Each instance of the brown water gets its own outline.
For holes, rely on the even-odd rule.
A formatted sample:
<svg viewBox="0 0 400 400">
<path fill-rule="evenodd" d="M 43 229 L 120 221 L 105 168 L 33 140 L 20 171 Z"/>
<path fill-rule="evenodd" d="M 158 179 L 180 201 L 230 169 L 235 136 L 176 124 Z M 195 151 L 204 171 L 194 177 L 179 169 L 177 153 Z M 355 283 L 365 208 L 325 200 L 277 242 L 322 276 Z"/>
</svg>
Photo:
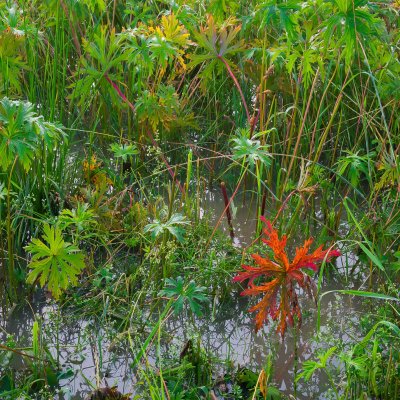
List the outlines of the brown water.
<svg viewBox="0 0 400 400">
<path fill-rule="evenodd" d="M 43 328 L 47 343 L 57 343 L 56 333 L 58 330 L 59 359 L 64 371 L 70 370 L 71 376 L 60 381 L 61 392 L 56 399 L 81 399 L 98 385 L 117 386 L 121 393 L 133 393 L 138 380 L 136 372 L 131 371 L 132 354 L 123 346 L 112 344 L 113 330 L 97 330 L 99 324 L 84 320 L 76 321 L 76 317 L 63 316 L 57 330 L 53 323 L 57 310 L 53 304 L 35 300 L 32 305 L 21 307 L 0 323 L 1 334 L 3 343 L 6 334 L 11 334 L 16 342 L 22 346 L 30 344 L 32 324 L 36 313 L 43 319 Z M 289 330 L 283 343 L 279 339 L 273 327 L 266 326 L 256 335 L 252 318 L 246 310 L 249 306 L 248 299 L 233 296 L 230 300 L 214 307 L 215 312 L 194 321 L 184 315 L 169 318 L 163 326 L 168 335 L 168 340 L 163 339 L 162 354 L 178 354 L 189 339 L 199 337 L 203 348 L 209 354 L 221 360 L 228 360 L 235 366 L 246 366 L 257 372 L 265 365 L 268 356 L 272 355 L 274 362 L 274 384 L 286 394 L 293 393 L 294 365 L 295 355 L 293 334 Z M 332 294 L 323 297 L 321 311 L 321 341 L 339 339 L 345 341 L 359 337 L 358 325 L 359 317 L 363 312 L 363 303 L 348 296 L 338 297 Z M 298 349 L 299 365 L 305 360 L 315 357 L 316 348 L 322 347 L 314 341 L 316 326 L 316 313 L 315 304 L 303 298 L 303 323 L 299 333 Z M 239 206 L 234 216 L 235 242 L 237 246 L 246 246 L 246 240 L 253 237 L 255 225 L 254 216 L 249 214 L 249 206 Z M 325 377 L 319 374 L 306 384 L 299 382 L 297 391 L 299 399 L 323 399 L 327 386 Z M 203 209 L 213 213 L 215 221 L 225 208 L 222 199 L 218 193 L 208 192 L 202 205 Z M 344 269 L 344 256 L 336 261 L 339 269 Z M 346 262 L 352 264 L 356 262 L 355 256 L 348 254 Z M 338 288 L 338 284 L 322 288 L 325 291 Z M 215 374 L 223 374 L 224 368 L 222 364 Z M 157 364 L 154 354 L 150 356 L 150 363 Z M 225 219 L 220 228 L 227 230 Z M 56 357 L 56 348 L 52 348 L 51 352 Z M 15 367 L 23 368 L 23 361 Z"/>
</svg>

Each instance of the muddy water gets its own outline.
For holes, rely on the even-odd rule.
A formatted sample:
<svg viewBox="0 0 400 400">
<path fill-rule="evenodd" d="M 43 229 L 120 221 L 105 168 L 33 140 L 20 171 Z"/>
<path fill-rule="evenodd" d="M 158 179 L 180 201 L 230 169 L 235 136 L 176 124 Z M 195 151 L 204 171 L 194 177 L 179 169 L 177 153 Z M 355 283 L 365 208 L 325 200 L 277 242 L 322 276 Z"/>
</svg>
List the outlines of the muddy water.
<svg viewBox="0 0 400 400">
<path fill-rule="evenodd" d="M 57 310 L 51 304 L 41 300 L 16 310 L 7 320 L 1 321 L 0 328 L 3 343 L 7 333 L 11 335 L 20 346 L 30 345 L 31 331 L 35 314 L 42 316 L 44 333 L 48 343 L 58 343 L 60 363 L 66 375 L 60 382 L 60 392 L 56 399 L 81 399 L 97 386 L 117 386 L 121 393 L 134 393 L 138 377 L 129 367 L 132 361 L 131 352 L 124 348 L 115 347 L 112 341 L 113 333 L 98 329 L 99 324 L 94 324 L 89 321 L 77 321 L 67 315 L 62 316 L 58 324 L 49 315 L 57 315 Z M 168 340 L 163 340 L 161 352 L 178 354 L 188 340 L 198 336 L 205 351 L 214 358 L 228 361 L 233 367 L 245 366 L 258 371 L 264 366 L 269 354 L 274 362 L 274 385 L 286 393 L 293 393 L 295 354 L 293 333 L 289 331 L 283 344 L 272 327 L 266 327 L 256 335 L 254 331 L 254 324 L 251 316 L 246 311 L 249 306 L 248 299 L 234 297 L 222 306 L 214 306 L 216 311 L 200 319 L 194 320 L 183 315 L 169 318 L 163 326 L 168 334 Z M 353 339 L 358 337 L 358 321 L 363 309 L 362 303 L 349 297 L 337 298 L 332 294 L 324 297 L 322 303 L 321 325 L 322 339 Z M 316 315 L 315 304 L 303 298 L 303 323 L 299 333 L 298 348 L 297 352 L 299 365 L 310 357 L 314 358 L 318 344 L 313 340 L 316 328 Z M 248 239 L 253 237 L 255 224 L 254 216 L 249 214 L 250 206 L 237 207 L 234 217 L 235 241 L 236 246 L 245 246 Z M 300 399 L 323 399 L 327 386 L 325 377 L 320 374 L 306 384 L 299 382 L 296 396 Z M 208 212 L 212 212 L 216 221 L 225 207 L 218 193 L 208 192 L 202 206 Z M 221 365 L 215 374 L 222 374 L 225 368 Z M 335 285 L 331 287 L 323 287 L 324 291 L 339 288 Z M 344 260 L 338 259 L 338 269 L 342 268 Z M 58 351 L 54 346 L 51 351 L 55 358 Z M 224 220 L 221 225 L 221 229 L 228 230 Z M 357 260 L 350 258 L 346 262 L 351 264 Z M 156 364 L 156 360 L 150 356 L 150 362 Z M 15 368 L 24 367 L 22 363 Z"/>
</svg>

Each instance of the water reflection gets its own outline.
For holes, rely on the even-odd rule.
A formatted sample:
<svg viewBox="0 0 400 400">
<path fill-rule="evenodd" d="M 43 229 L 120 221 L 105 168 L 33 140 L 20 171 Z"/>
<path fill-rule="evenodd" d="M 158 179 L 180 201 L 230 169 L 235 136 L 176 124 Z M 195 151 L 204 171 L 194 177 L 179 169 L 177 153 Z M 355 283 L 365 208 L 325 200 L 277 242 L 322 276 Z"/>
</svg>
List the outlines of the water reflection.
<svg viewBox="0 0 400 400">
<path fill-rule="evenodd" d="M 57 399 L 83 399 L 85 395 L 98 385 L 116 386 L 121 393 L 133 393 L 138 379 L 135 371 L 131 370 L 130 365 L 135 355 L 124 340 L 118 345 L 114 344 L 115 333 L 112 328 L 96 320 L 77 319 L 76 315 L 60 315 L 56 307 L 38 294 L 30 303 L 16 309 L 8 317 L 0 321 L 1 341 L 5 342 L 7 334 L 11 334 L 20 347 L 30 346 L 31 332 L 35 314 L 42 320 L 44 342 L 53 344 L 50 350 L 54 357 L 58 358 L 64 371 L 70 371 L 70 377 L 60 380 L 60 386 L 64 394 L 57 395 Z M 264 365 L 270 354 L 274 362 L 274 384 L 285 393 L 293 393 L 295 350 L 293 332 L 289 330 L 286 335 L 285 341 L 281 343 L 273 325 L 266 327 L 257 334 L 254 330 L 253 316 L 246 311 L 249 307 L 249 299 L 238 297 L 234 295 L 216 306 L 201 319 L 193 319 L 187 315 L 171 316 L 163 326 L 165 333 L 161 345 L 162 354 L 166 357 L 182 348 L 189 339 L 199 336 L 203 348 L 213 359 L 226 360 L 235 367 L 244 366 L 259 371 Z M 321 328 L 322 338 L 347 340 L 356 338 L 359 315 L 362 311 L 362 303 L 348 296 L 337 299 L 333 293 L 322 298 Z M 318 345 L 314 339 L 316 327 L 316 313 L 315 304 L 302 296 L 302 310 L 310 310 L 305 313 L 299 335 L 297 352 L 300 366 L 303 361 L 314 357 Z M 251 206 L 237 207 L 234 217 L 234 224 L 237 246 L 243 246 L 254 234 L 256 221 L 249 213 Z M 299 382 L 297 389 L 297 399 L 324 399 L 327 383 L 324 375 L 318 374 L 307 384 Z M 207 192 L 202 208 L 214 214 L 214 222 L 218 219 L 225 207 L 219 193 Z M 356 265 L 358 259 L 353 255 L 346 255 L 337 260 L 337 268 L 344 273 Z M 226 366 L 222 361 L 216 371 L 216 375 L 225 373 Z M 334 280 L 330 286 L 325 286 L 324 291 L 341 287 Z M 153 365 L 157 365 L 155 354 L 151 352 L 148 359 Z M 23 360 L 16 359 L 14 368 L 24 368 Z M 220 228 L 229 231 L 224 219 Z M 60 350 L 58 355 L 56 345 L 57 341 Z"/>
</svg>

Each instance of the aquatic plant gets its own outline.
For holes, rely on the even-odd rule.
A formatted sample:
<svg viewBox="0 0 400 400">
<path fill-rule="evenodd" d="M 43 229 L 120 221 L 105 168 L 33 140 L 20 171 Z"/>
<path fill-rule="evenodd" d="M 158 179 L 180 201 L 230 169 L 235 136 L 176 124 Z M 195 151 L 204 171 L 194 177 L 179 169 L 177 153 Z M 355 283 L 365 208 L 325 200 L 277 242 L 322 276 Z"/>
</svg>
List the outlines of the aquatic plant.
<svg viewBox="0 0 400 400">
<path fill-rule="evenodd" d="M 281 334 L 294 324 L 294 387 L 286 386 L 285 395 L 296 397 L 297 365 L 312 382 L 297 389 L 311 390 L 321 374 L 330 373 L 341 397 L 352 400 L 368 397 L 391 399 L 400 397 L 398 331 L 382 324 L 372 340 L 354 348 L 364 323 L 356 321 L 352 344 L 335 340 L 315 346 L 302 367 L 300 291 L 304 290 L 314 296 L 313 274 L 319 270 L 316 338 L 331 341 L 324 329 L 352 330 L 352 323 L 333 312 L 344 304 L 330 301 L 333 293 L 324 286 L 329 279 L 337 299 L 342 294 L 380 300 L 386 308 L 366 309 L 364 318 L 374 325 L 383 319 L 397 326 L 399 319 L 397 282 L 400 268 L 400 118 L 399 1 L 334 0 L 303 2 L 298 0 L 208 1 L 4 0 L 0 2 L 0 297 L 5 299 L 0 326 L 7 334 L 9 306 L 24 302 L 26 277 L 30 283 L 61 293 L 69 288 L 56 308 L 57 317 L 53 322 L 47 306 L 44 324 L 28 331 L 34 345 L 31 352 L 17 350 L 27 343 L 10 343 L 4 357 L 14 347 L 12 364 L 3 367 L 0 343 L 0 398 L 54 398 L 56 389 L 31 383 L 47 377 L 41 370 L 47 363 L 47 348 L 61 357 L 59 321 L 91 320 L 91 341 L 97 348 L 96 379 L 105 376 L 105 339 L 115 348 L 120 342 L 137 367 L 144 392 L 132 396 L 149 400 L 213 397 L 249 398 L 258 399 L 267 385 L 267 397 L 275 397 L 270 386 L 280 371 L 247 375 L 242 383 L 229 368 L 236 394 L 215 390 L 214 351 L 197 358 L 199 346 L 193 346 L 193 358 L 186 356 L 170 363 L 170 318 L 188 324 L 200 310 L 202 296 L 213 299 L 211 313 L 202 317 L 212 328 L 229 317 L 235 326 L 243 304 L 233 297 L 231 279 L 242 256 L 241 242 L 255 213 L 257 240 L 265 223 L 258 218 L 268 212 L 289 239 L 299 226 L 305 238 L 317 231 L 319 244 L 340 240 L 343 257 L 337 268 L 324 268 L 338 250 L 313 249 L 308 239 L 291 260 L 274 223 L 266 226 L 269 257 L 260 251 L 235 279 L 246 284 L 243 292 L 260 302 L 254 308 L 257 328 L 274 318 Z M 196 319 L 185 336 L 205 336 Z M 226 214 L 234 242 L 218 226 Z M 88 382 L 84 392 L 107 387 L 107 382 Z M 51 240 L 40 236 L 44 220 L 50 225 Z M 15 357 L 24 357 L 23 371 L 14 371 Z M 336 351 L 324 361 L 317 356 L 336 345 Z M 66 375 L 56 374 L 67 398 Z M 44 359 L 35 364 L 27 363 L 34 353 Z M 172 314 L 184 307 L 189 311 L 174 318 Z M 218 204 L 219 182 L 225 205 Z M 225 335 L 223 348 L 230 348 L 230 336 Z M 290 356 L 283 367 L 291 374 Z M 161 291 L 169 300 L 165 303 L 158 298 Z M 84 252 L 87 270 L 81 275 Z M 281 360 L 271 358 L 270 363 L 278 367 Z M 211 214 L 216 211 L 221 215 L 217 222 Z M 223 307 L 228 299 L 235 307 Z M 249 219 L 242 221 L 247 206 Z M 235 348 L 228 356 L 236 360 Z M 323 321 L 329 309 L 329 324 Z"/>
<path fill-rule="evenodd" d="M 26 248 L 27 251 L 33 254 L 29 267 L 31 270 L 27 278 L 27 282 L 33 284 L 38 278 L 42 287 L 47 283 L 49 290 L 57 300 L 63 291 L 68 288 L 69 284 L 76 285 L 78 281 L 77 277 L 85 267 L 84 256 L 78 247 L 65 242 L 60 228 L 47 225 L 45 225 L 43 238 L 46 243 L 39 239 L 34 238 Z"/>
<path fill-rule="evenodd" d="M 165 280 L 166 286 L 158 295 L 163 296 L 170 298 L 175 298 L 175 301 L 172 306 L 176 314 L 180 313 L 183 309 L 184 304 L 187 302 L 192 312 L 197 316 L 202 316 L 201 305 L 200 303 L 208 301 L 208 299 L 205 293 L 207 288 L 201 287 L 196 286 L 195 281 L 190 281 L 186 286 L 182 277 L 178 276 L 176 280 L 172 278 Z"/>
<path fill-rule="evenodd" d="M 332 258 L 340 255 L 340 251 L 333 249 L 323 250 L 323 245 L 319 246 L 314 252 L 309 253 L 313 239 L 311 238 L 305 241 L 302 247 L 296 248 L 296 253 L 291 263 L 285 249 L 287 241 L 286 234 L 279 238 L 277 230 L 273 228 L 271 222 L 261 217 L 266 226 L 263 231 L 267 238 L 262 240 L 273 252 L 273 261 L 268 257 L 263 257 L 258 254 L 251 254 L 257 266 L 243 265 L 244 271 L 239 272 L 233 282 L 241 282 L 248 281 L 248 287 L 240 294 L 244 296 L 256 296 L 260 294 L 264 295 L 261 301 L 249 309 L 250 313 L 257 311 L 255 319 L 257 332 L 270 317 L 274 320 L 279 320 L 277 329 L 283 338 L 288 325 L 293 326 L 296 318 L 299 325 L 301 321 L 301 312 L 297 294 L 295 288 L 296 283 L 312 297 L 315 297 L 314 284 L 308 271 L 317 271 L 321 262 L 329 262 Z M 256 284 L 255 283 L 259 278 L 269 279 Z"/>
<path fill-rule="evenodd" d="M 157 219 L 156 219 L 151 223 L 147 224 L 144 228 L 144 233 L 150 232 L 153 240 L 160 236 L 164 235 L 168 233 L 175 237 L 179 242 L 183 242 L 185 230 L 181 227 L 190 223 L 183 215 L 177 213 L 172 215 L 167 221 L 163 222 Z"/>
</svg>

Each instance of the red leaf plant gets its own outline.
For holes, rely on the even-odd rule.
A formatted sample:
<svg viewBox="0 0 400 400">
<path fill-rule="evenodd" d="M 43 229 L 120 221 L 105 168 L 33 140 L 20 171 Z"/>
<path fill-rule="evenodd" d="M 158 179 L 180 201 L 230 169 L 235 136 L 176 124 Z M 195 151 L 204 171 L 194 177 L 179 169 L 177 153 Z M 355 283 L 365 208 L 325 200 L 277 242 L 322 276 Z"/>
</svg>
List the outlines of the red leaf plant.
<svg viewBox="0 0 400 400">
<path fill-rule="evenodd" d="M 257 332 L 264 323 L 268 323 L 268 318 L 279 321 L 277 330 L 283 337 L 288 325 L 293 326 L 295 315 L 300 326 L 301 322 L 301 312 L 295 287 L 296 283 L 314 299 L 316 294 L 315 285 L 310 276 L 303 270 L 307 269 L 317 271 L 320 263 L 324 260 L 328 262 L 334 257 L 340 256 L 340 252 L 336 250 L 324 250 L 322 245 L 313 252 L 309 253 L 310 247 L 313 242 L 312 238 L 305 241 L 302 247 L 297 248 L 292 262 L 290 262 L 285 249 L 287 241 L 286 234 L 279 238 L 278 233 L 265 218 L 261 217 L 266 226 L 263 231 L 267 238 L 261 240 L 273 250 L 273 260 L 256 254 L 251 254 L 257 266 L 242 265 L 244 271 L 239 272 L 234 278 L 234 282 L 242 282 L 248 280 L 248 287 L 240 295 L 247 296 L 265 295 L 260 302 L 251 308 L 248 312 L 257 312 L 255 319 Z M 262 277 L 268 279 L 256 285 L 255 280 Z"/>
</svg>

